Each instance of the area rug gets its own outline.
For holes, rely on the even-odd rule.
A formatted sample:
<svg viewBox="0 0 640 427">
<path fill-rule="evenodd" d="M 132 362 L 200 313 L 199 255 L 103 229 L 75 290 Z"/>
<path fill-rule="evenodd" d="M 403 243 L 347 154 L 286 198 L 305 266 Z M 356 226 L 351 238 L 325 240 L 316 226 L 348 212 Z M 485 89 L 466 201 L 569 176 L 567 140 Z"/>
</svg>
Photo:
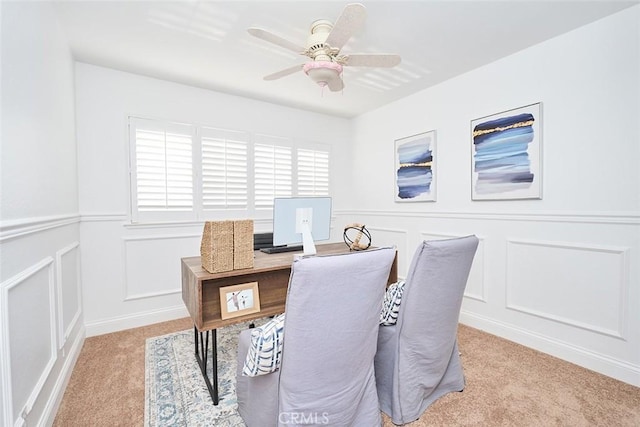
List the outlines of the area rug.
<svg viewBox="0 0 640 427">
<path fill-rule="evenodd" d="M 145 427 L 171 426 L 180 427 L 220 426 L 225 427 L 244 427 L 245 425 L 237 412 L 237 405 L 235 389 L 237 339 L 241 330 L 248 328 L 250 322 L 246 322 L 222 328 L 217 331 L 219 404 L 214 406 L 194 354 L 194 333 L 192 329 L 147 339 L 145 351 Z M 253 321 L 258 326 L 266 322 L 267 318 Z"/>
</svg>

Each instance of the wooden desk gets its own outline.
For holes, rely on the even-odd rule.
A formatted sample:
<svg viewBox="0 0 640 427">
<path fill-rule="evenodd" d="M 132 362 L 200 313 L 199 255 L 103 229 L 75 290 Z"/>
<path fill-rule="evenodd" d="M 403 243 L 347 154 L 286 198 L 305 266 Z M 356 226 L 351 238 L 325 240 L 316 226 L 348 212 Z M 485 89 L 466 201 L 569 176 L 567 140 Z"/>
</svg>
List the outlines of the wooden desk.
<svg viewBox="0 0 640 427">
<path fill-rule="evenodd" d="M 182 298 L 190 314 L 197 329 L 201 332 L 253 319 L 279 314 L 284 312 L 288 283 L 294 254 L 301 254 L 294 252 L 271 254 L 255 251 L 254 268 L 235 270 L 219 273 L 210 273 L 202 268 L 200 257 L 181 258 L 182 278 Z M 260 304 L 261 308 L 259 312 L 224 320 L 221 320 L 219 287 L 251 282 L 258 282 Z M 350 251 L 344 243 L 317 245 L 317 255 L 345 253 Z M 397 257 L 393 264 L 389 279 L 389 284 L 397 281 Z"/>
<path fill-rule="evenodd" d="M 254 252 L 254 268 L 235 270 L 219 273 L 209 273 L 202 267 L 200 257 L 181 258 L 182 288 L 182 298 L 194 322 L 195 350 L 197 358 L 214 403 L 218 405 L 216 329 L 224 326 L 258 318 L 280 314 L 284 312 L 290 273 L 294 255 L 300 255 L 302 252 L 290 252 L 275 254 L 268 254 L 258 251 Z M 226 286 L 246 283 L 258 281 L 260 308 L 258 312 L 223 320 L 221 317 L 219 288 Z M 317 245 L 317 255 L 348 253 L 350 249 L 343 243 Z M 209 331 L 212 331 L 211 348 L 211 358 L 214 376 L 210 380 L 206 373 L 206 368 L 209 346 Z M 388 280 L 388 284 L 397 281 L 397 253 Z"/>
</svg>

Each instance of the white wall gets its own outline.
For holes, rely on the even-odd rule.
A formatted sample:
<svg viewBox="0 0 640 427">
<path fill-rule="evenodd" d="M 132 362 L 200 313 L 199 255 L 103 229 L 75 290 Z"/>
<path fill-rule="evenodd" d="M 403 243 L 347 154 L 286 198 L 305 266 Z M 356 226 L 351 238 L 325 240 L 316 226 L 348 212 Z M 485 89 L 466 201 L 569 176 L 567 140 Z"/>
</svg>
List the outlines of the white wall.
<svg viewBox="0 0 640 427">
<path fill-rule="evenodd" d="M 88 336 L 187 315 L 181 296 L 180 257 L 198 255 L 202 229 L 202 222 L 180 225 L 131 225 L 129 202 L 128 149 L 127 118 L 129 114 L 278 136 L 331 144 L 331 172 L 338 175 L 349 167 L 348 146 L 350 138 L 350 121 L 172 83 L 81 63 L 76 63 L 76 101 L 78 126 L 80 198 L 84 299 L 85 320 Z M 332 182 L 334 207 L 345 208 L 348 199 L 339 182 Z M 256 231 L 269 231 L 271 227 L 269 219 L 255 222 Z"/>
<path fill-rule="evenodd" d="M 2 2 L 0 6 L 2 37 L 2 98 L 0 224 L 0 398 L 0 424 L 7 426 L 51 424 L 83 341 L 84 330 L 80 289 L 79 221 L 74 107 L 74 84 L 73 61 L 65 38 L 57 23 L 51 4 L 47 2 Z"/>
<path fill-rule="evenodd" d="M 359 173 L 353 177 L 354 206 L 349 210 L 336 213 L 337 223 L 364 222 L 373 234 L 373 244 L 398 243 L 401 275 L 405 273 L 414 250 L 421 239 L 476 234 L 481 240 L 463 302 L 462 322 L 541 350 L 636 385 L 640 385 L 640 171 L 637 164 L 640 157 L 640 5 L 461 76 L 355 119 L 352 152 L 358 154 Z M 499 201 L 471 201 L 471 161 L 470 120 L 537 102 L 542 102 L 543 174 L 543 200 Z M 394 140 L 433 129 L 437 130 L 437 201 L 424 203 L 394 203 Z"/>
</svg>

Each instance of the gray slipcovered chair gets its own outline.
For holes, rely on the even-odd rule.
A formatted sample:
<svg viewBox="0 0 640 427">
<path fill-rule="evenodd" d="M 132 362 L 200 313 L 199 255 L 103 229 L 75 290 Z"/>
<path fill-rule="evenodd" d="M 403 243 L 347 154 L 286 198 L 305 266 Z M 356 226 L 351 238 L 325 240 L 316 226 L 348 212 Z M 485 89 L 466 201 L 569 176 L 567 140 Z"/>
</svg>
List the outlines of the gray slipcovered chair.
<svg viewBox="0 0 640 427">
<path fill-rule="evenodd" d="M 465 382 L 457 344 L 457 332 L 459 316 L 463 294 L 478 244 L 476 235 L 459 238 L 421 242 L 414 255 L 405 282 L 395 325 L 380 326 L 375 364 L 377 388 L 381 410 L 390 417 L 393 423 L 399 425 L 417 420 L 432 403 L 449 392 L 464 390 Z"/>
<path fill-rule="evenodd" d="M 237 382 L 236 387 L 239 413 L 248 427 L 262 427 L 299 425 L 372 427 L 382 425 L 376 389 L 373 363 L 376 350 L 380 311 L 387 281 L 396 252 L 395 248 L 381 248 L 338 255 L 306 257 L 293 261 L 285 309 L 280 368 L 274 372 L 256 376 L 243 375 L 244 365 L 252 343 L 252 329 L 242 331 L 239 337 Z"/>
</svg>

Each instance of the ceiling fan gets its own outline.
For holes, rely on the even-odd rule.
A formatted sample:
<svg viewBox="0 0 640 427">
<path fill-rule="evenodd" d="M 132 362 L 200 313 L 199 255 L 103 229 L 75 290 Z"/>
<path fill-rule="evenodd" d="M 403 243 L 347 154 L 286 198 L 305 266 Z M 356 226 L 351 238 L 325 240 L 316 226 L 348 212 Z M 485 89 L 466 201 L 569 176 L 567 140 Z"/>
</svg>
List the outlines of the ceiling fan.
<svg viewBox="0 0 640 427">
<path fill-rule="evenodd" d="M 294 73 L 302 69 L 312 80 L 322 87 L 327 87 L 332 91 L 340 91 L 345 87 L 341 77 L 344 66 L 383 67 L 393 67 L 399 64 L 401 60 L 400 56 L 395 54 L 341 54 L 341 49 L 351 37 L 364 23 L 366 16 L 365 6 L 355 2 L 346 6 L 334 24 L 327 20 L 321 19 L 313 22 L 305 46 L 303 47 L 266 30 L 253 27 L 248 29 L 249 34 L 308 57 L 311 60 L 277 72 L 264 77 L 264 80 L 275 80 Z"/>
</svg>

